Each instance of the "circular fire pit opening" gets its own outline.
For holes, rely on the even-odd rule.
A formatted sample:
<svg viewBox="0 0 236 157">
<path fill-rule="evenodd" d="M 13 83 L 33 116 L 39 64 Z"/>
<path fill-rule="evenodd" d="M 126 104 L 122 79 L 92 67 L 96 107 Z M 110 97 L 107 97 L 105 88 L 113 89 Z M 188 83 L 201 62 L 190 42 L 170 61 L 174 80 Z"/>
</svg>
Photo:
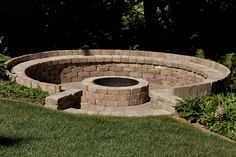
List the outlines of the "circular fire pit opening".
<svg viewBox="0 0 236 157">
<path fill-rule="evenodd" d="M 112 87 L 124 87 L 137 85 L 139 82 L 136 80 L 130 78 L 116 77 L 104 77 L 106 78 L 102 78 L 94 80 L 94 83 L 98 85 Z"/>
<path fill-rule="evenodd" d="M 94 105 L 103 106 L 118 107 L 133 106 L 142 104 L 150 100 L 148 95 L 149 89 L 149 85 L 147 81 L 146 80 L 129 77 L 121 76 L 103 76 L 101 77 L 95 77 L 86 79 L 82 81 L 83 94 L 81 103 L 84 105 Z"/>
</svg>

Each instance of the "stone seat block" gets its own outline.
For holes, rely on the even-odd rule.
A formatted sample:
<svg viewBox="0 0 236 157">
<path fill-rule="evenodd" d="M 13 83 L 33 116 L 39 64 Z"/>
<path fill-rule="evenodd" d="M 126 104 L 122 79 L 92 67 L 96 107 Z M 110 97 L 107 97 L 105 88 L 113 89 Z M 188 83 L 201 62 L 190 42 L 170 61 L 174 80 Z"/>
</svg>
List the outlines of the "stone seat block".
<svg viewBox="0 0 236 157">
<path fill-rule="evenodd" d="M 62 92 L 50 95 L 51 96 L 46 97 L 45 102 L 45 106 L 55 106 L 59 109 L 64 109 L 77 106 L 80 105 L 81 98 L 82 94 L 82 90 L 79 88 L 71 88 L 73 89 L 66 90 Z"/>
</svg>

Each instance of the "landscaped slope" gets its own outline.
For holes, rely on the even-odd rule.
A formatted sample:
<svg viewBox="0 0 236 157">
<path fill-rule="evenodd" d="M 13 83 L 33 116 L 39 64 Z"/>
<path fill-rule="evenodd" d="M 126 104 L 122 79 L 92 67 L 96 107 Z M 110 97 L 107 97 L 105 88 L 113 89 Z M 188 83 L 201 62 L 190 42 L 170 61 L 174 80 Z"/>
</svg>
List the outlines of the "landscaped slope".
<svg viewBox="0 0 236 157">
<path fill-rule="evenodd" d="M 236 144 L 202 132 L 195 128 L 189 125 L 181 123 L 170 117 L 154 117 L 132 118 L 120 118 L 76 115 L 72 115 L 55 111 L 51 111 L 43 108 L 6 100 L 0 100 L 0 156 L 50 156 L 120 156 L 189 156 L 194 157 L 198 156 L 217 157 L 224 157 L 222 156 L 232 157 L 236 156 Z"/>
</svg>

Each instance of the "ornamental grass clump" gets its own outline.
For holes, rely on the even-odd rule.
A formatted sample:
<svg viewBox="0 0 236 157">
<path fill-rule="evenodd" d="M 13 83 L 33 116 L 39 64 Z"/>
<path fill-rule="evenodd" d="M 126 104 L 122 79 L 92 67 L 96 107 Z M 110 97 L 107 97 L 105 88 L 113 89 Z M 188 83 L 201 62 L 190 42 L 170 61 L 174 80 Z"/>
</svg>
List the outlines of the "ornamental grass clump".
<svg viewBox="0 0 236 157">
<path fill-rule="evenodd" d="M 220 105 L 218 105 L 215 112 L 214 117 L 219 121 L 221 121 L 224 117 L 225 112 L 224 108 Z"/>
</svg>

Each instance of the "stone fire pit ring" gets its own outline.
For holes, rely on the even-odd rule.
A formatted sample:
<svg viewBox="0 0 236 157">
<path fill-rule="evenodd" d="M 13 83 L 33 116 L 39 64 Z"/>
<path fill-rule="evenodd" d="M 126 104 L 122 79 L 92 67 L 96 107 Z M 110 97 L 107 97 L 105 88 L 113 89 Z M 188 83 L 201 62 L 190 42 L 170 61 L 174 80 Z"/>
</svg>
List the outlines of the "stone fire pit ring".
<svg viewBox="0 0 236 157">
<path fill-rule="evenodd" d="M 123 76 L 103 76 L 99 77 L 94 77 L 86 79 L 82 81 L 82 88 L 83 92 L 82 101 L 82 105 L 89 105 L 89 104 L 101 106 L 118 107 L 123 107 L 139 105 L 143 104 L 148 101 L 149 101 L 149 83 L 145 80 L 138 78 L 129 77 Z"/>
</svg>

